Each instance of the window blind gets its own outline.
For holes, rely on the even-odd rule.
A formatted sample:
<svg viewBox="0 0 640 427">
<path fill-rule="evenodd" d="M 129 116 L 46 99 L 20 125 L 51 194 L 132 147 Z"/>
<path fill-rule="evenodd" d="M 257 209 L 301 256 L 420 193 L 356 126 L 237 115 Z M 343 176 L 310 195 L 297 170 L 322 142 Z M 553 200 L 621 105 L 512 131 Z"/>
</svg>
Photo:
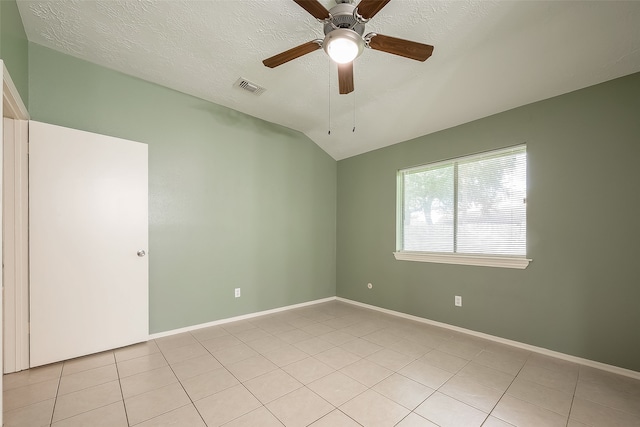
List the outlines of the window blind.
<svg viewBox="0 0 640 427">
<path fill-rule="evenodd" d="M 402 198 L 402 223 L 401 250 L 408 251 L 517 256 L 526 256 L 526 145 L 509 148 L 400 171 Z"/>
</svg>

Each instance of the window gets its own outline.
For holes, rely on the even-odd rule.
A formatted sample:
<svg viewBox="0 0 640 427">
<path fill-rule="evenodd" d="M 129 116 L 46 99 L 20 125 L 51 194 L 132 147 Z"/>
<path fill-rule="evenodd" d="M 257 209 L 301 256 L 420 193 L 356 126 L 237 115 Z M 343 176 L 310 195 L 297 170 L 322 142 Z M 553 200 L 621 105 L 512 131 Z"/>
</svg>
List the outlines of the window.
<svg viewBox="0 0 640 427">
<path fill-rule="evenodd" d="M 509 148 L 398 171 L 398 223 L 397 230 L 398 250 L 395 254 L 397 259 L 418 261 L 525 268 L 530 260 L 526 260 L 526 181 L 527 175 L 526 146 L 522 145 Z"/>
</svg>

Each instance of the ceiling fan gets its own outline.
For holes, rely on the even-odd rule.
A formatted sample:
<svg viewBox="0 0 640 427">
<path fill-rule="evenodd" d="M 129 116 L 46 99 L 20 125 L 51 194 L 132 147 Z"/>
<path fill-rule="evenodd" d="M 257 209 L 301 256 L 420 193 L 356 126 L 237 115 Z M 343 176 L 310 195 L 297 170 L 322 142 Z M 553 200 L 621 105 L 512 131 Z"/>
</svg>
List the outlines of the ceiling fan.
<svg viewBox="0 0 640 427">
<path fill-rule="evenodd" d="M 292 0 L 323 24 L 325 37 L 321 39 L 316 39 L 300 45 L 264 60 L 263 64 L 269 68 L 273 68 L 312 52 L 322 47 L 332 60 L 338 64 L 339 94 L 348 94 L 354 90 L 353 73 L 353 61 L 361 54 L 365 47 L 393 54 L 420 61 L 424 61 L 430 57 L 433 51 L 433 46 L 379 34 L 371 32 L 363 36 L 366 23 L 380 11 L 391 0 L 362 0 L 356 5 L 350 0 L 336 0 L 337 5 L 328 10 L 316 0 Z"/>
</svg>

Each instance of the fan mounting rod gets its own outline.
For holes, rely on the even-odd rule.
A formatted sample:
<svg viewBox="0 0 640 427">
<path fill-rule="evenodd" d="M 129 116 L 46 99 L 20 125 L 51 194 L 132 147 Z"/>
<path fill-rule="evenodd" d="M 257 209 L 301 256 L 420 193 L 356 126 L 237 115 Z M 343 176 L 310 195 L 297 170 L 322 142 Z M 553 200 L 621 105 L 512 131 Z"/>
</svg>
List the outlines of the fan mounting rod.
<svg viewBox="0 0 640 427">
<path fill-rule="evenodd" d="M 324 23 L 324 30 L 325 36 L 335 29 L 349 29 L 354 31 L 363 36 L 366 21 L 361 18 L 357 13 L 357 9 L 354 4 L 347 0 L 348 1 L 340 2 L 329 10 L 329 17 L 320 21 Z"/>
</svg>

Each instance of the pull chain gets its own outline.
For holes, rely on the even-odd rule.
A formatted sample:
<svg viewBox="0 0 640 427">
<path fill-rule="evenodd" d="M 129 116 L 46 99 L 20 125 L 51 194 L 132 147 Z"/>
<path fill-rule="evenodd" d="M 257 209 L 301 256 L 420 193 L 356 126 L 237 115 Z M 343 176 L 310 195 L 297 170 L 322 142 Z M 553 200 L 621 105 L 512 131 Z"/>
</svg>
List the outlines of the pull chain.
<svg viewBox="0 0 640 427">
<path fill-rule="evenodd" d="M 355 133 L 356 127 L 356 94 L 354 90 L 353 93 L 353 127 L 352 132 Z"/>
<path fill-rule="evenodd" d="M 329 126 L 328 134 L 330 137 L 331 133 L 331 61 L 329 58 L 328 63 L 329 64 L 328 71 L 329 71 L 328 76 L 329 76 L 328 83 L 328 89 L 329 87 L 328 94 L 328 104 L 329 108 L 328 112 Z"/>
</svg>

